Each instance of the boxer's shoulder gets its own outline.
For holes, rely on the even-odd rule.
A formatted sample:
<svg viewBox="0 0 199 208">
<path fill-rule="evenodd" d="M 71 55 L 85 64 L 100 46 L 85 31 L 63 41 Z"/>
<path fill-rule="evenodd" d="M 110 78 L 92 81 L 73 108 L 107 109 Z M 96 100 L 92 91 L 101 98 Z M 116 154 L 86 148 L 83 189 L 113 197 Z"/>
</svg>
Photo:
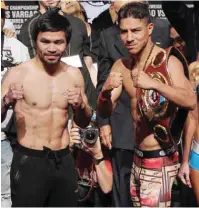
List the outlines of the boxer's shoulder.
<svg viewBox="0 0 199 208">
<path fill-rule="evenodd" d="M 116 72 L 120 72 L 121 73 L 126 69 L 130 69 L 130 62 L 131 62 L 130 58 L 121 58 L 116 61 L 115 62 L 112 68 L 112 71 Z"/>
<path fill-rule="evenodd" d="M 63 71 L 67 73 L 65 74 L 72 76 L 73 77 L 77 77 L 81 76 L 81 72 L 79 68 L 68 65 L 66 66 L 65 66 Z"/>
</svg>

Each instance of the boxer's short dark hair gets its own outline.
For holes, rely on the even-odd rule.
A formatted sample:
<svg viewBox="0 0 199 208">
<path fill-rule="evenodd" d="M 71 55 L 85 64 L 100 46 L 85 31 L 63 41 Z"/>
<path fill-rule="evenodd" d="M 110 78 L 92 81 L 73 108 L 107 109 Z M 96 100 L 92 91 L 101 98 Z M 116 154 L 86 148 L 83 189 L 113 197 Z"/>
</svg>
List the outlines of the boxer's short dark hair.
<svg viewBox="0 0 199 208">
<path fill-rule="evenodd" d="M 120 25 L 121 20 L 127 18 L 131 17 L 137 19 L 146 19 L 149 24 L 151 21 L 149 9 L 149 7 L 148 3 L 144 2 L 132 2 L 125 5 L 119 10 L 118 15 L 118 22 Z"/>
<path fill-rule="evenodd" d="M 35 24 L 33 31 L 33 35 L 32 36 L 34 41 L 36 42 L 39 32 L 53 32 L 64 31 L 66 38 L 67 44 L 69 43 L 71 38 L 72 28 L 70 23 L 67 18 L 59 14 L 58 12 L 60 9 L 56 7 L 48 10 L 43 14 L 39 17 Z"/>
</svg>

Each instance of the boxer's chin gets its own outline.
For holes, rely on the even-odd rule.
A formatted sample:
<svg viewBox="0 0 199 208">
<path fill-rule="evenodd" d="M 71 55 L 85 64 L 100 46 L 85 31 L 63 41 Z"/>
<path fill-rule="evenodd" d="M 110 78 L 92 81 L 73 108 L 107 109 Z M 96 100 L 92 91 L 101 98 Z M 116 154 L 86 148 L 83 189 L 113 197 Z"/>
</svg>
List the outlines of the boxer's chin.
<svg viewBox="0 0 199 208">
<path fill-rule="evenodd" d="M 46 64 L 51 65 L 55 65 L 59 63 L 60 61 L 60 56 L 59 58 L 55 58 L 51 59 L 45 58 L 44 61 Z"/>
</svg>

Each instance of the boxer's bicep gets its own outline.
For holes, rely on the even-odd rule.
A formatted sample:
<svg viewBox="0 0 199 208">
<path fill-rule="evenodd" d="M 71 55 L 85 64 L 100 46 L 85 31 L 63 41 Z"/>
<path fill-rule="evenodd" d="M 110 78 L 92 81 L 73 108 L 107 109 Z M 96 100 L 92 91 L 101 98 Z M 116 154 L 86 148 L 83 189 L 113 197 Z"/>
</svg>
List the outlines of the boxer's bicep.
<svg viewBox="0 0 199 208">
<path fill-rule="evenodd" d="M 78 70 L 76 78 L 77 80 L 76 79 L 77 84 L 77 87 L 80 87 L 82 92 L 85 94 L 85 84 L 83 76 L 81 72 L 79 71 L 81 70 Z"/>
<path fill-rule="evenodd" d="M 83 99 L 86 103 L 88 99 L 87 98 L 85 91 L 85 82 L 83 76 L 81 72 L 78 68 L 74 68 L 73 70 L 74 70 L 72 75 L 73 77 L 73 86 L 78 87 L 76 88 L 80 88 L 81 94 L 83 98 Z"/>
</svg>

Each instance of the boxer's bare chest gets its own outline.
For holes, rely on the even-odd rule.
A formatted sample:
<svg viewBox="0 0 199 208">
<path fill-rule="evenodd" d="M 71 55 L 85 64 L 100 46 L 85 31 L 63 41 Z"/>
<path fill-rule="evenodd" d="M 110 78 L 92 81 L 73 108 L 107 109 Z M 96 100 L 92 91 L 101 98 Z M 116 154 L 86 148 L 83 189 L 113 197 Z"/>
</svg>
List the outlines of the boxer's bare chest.
<svg viewBox="0 0 199 208">
<path fill-rule="evenodd" d="M 67 73 L 62 73 L 56 76 L 49 76 L 45 74 L 41 73 L 33 73 L 28 75 L 27 75 L 23 82 L 24 96 L 24 102 L 30 107 L 39 109 L 43 109 L 43 110 L 55 107 L 56 108 L 64 109 L 67 108 L 68 104 L 67 97 L 67 90 L 72 87 L 72 83 L 71 78 L 67 76 Z"/>
</svg>

